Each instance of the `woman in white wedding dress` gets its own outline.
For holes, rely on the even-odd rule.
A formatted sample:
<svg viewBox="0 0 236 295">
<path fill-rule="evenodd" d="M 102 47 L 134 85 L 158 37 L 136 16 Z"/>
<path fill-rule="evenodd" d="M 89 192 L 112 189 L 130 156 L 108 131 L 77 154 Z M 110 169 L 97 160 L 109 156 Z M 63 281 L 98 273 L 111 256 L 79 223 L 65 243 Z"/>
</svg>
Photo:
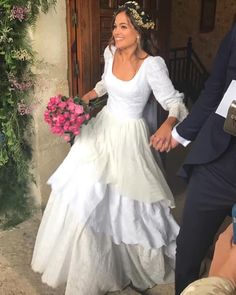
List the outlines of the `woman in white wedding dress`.
<svg viewBox="0 0 236 295">
<path fill-rule="evenodd" d="M 81 132 L 64 161 L 50 178 L 48 182 L 53 189 L 42 219 L 36 241 L 32 261 L 33 270 L 42 273 L 42 281 L 53 287 L 66 283 L 66 295 L 98 295 L 122 289 L 130 284 L 139 290 L 144 290 L 158 284 L 173 282 L 173 273 L 175 261 L 175 242 L 178 231 L 178 226 L 170 213 L 170 207 L 174 207 L 173 197 L 159 166 L 155 161 L 150 148 L 150 144 L 166 147 L 170 145 L 171 128 L 186 116 L 187 112 L 183 102 L 183 96 L 175 90 L 169 78 L 166 66 L 162 58 L 155 55 L 155 43 L 152 37 L 154 23 L 135 1 L 128 1 L 118 9 L 114 17 L 113 33 L 110 46 L 106 48 L 104 53 L 105 67 L 102 80 L 82 98 L 87 101 L 107 93 L 108 97 L 107 104 L 96 117 L 90 120 L 88 124 L 83 126 Z M 149 132 L 143 116 L 143 111 L 151 92 L 165 110 L 169 111 L 169 117 L 149 140 Z"/>
</svg>

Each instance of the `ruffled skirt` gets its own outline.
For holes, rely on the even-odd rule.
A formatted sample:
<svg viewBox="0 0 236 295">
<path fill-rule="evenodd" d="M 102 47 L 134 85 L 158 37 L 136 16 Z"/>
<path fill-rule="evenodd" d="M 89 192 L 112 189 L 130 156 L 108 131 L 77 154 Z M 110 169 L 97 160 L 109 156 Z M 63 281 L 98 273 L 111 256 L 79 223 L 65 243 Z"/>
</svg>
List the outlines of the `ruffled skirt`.
<svg viewBox="0 0 236 295">
<path fill-rule="evenodd" d="M 42 274 L 42 281 L 53 287 L 66 283 L 66 295 L 102 295 L 109 291 L 119 290 L 131 283 L 138 289 L 143 290 L 152 287 L 156 284 L 173 282 L 173 273 L 175 261 L 175 242 L 178 231 L 178 226 L 170 213 L 169 207 L 173 205 L 173 198 L 160 169 L 154 160 L 148 144 L 148 132 L 143 119 L 129 119 L 116 117 L 105 108 L 85 126 L 64 161 L 48 181 L 52 188 L 52 193 L 50 197 L 41 222 L 35 245 L 32 262 L 32 269 Z"/>
</svg>

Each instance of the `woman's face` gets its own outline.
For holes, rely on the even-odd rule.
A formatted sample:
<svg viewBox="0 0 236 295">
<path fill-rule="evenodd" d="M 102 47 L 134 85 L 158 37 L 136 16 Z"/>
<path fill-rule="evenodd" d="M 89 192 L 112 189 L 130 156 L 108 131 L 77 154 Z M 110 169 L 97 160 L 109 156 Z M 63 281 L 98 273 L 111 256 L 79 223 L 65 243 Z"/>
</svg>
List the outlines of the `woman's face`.
<svg viewBox="0 0 236 295">
<path fill-rule="evenodd" d="M 115 44 L 116 48 L 121 49 L 125 49 L 130 47 L 134 47 L 134 49 L 137 45 L 137 41 L 138 33 L 133 26 L 129 18 L 126 14 L 125 12 L 121 12 L 116 16 L 113 31 L 113 37 L 115 41 Z"/>
</svg>

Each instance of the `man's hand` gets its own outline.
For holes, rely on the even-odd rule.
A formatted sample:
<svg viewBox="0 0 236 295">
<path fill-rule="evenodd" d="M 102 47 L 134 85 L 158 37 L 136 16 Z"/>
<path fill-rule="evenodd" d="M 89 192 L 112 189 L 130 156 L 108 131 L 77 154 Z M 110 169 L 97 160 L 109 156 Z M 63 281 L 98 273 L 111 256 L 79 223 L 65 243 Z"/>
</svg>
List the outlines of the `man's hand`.
<svg viewBox="0 0 236 295">
<path fill-rule="evenodd" d="M 150 138 L 150 146 L 153 146 L 157 151 L 164 152 L 169 152 L 169 151 L 171 148 L 171 133 L 173 128 L 177 122 L 177 119 L 174 117 L 168 117 L 160 127 Z"/>
<path fill-rule="evenodd" d="M 179 144 L 179 142 L 174 139 L 172 135 L 171 142 L 170 146 L 171 144 L 171 149 L 172 149 L 176 148 Z"/>
<path fill-rule="evenodd" d="M 171 137 L 171 126 L 170 126 L 167 124 L 163 123 L 159 129 L 150 137 L 150 146 L 152 146 L 158 151 L 162 152 L 166 151 L 167 153 L 170 149 Z"/>
</svg>

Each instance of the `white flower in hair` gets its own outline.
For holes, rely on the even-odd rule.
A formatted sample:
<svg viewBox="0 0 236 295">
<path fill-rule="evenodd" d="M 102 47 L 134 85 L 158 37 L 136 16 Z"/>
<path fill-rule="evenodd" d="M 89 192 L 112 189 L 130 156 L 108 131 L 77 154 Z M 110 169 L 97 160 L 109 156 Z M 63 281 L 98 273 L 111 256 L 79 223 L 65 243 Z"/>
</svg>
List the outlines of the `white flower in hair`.
<svg viewBox="0 0 236 295">
<path fill-rule="evenodd" d="M 147 14 L 142 10 L 140 8 L 139 4 L 135 1 L 128 1 L 123 4 L 124 5 L 119 6 L 119 8 L 126 8 L 130 13 L 137 25 L 143 28 L 148 29 L 153 29 L 155 28 L 155 24 L 151 19 L 148 14 Z"/>
</svg>

